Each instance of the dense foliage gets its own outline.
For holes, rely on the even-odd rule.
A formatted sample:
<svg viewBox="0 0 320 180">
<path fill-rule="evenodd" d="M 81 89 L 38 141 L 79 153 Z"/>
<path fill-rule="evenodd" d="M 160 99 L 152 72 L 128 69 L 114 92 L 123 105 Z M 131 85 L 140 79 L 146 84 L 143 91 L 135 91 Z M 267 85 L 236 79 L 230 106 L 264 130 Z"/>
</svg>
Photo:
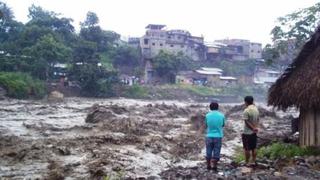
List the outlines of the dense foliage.
<svg viewBox="0 0 320 180">
<path fill-rule="evenodd" d="M 40 80 L 33 78 L 28 74 L 23 73 L 5 72 L 0 72 L 0 86 L 4 88 L 7 92 L 9 97 L 17 98 L 20 99 L 30 97 L 38 98 L 42 98 L 45 94 L 46 92 L 44 82 Z"/>
<path fill-rule="evenodd" d="M 316 4 L 310 7 L 302 9 L 286 15 L 277 19 L 277 25 L 272 29 L 271 33 L 272 37 L 273 45 L 267 44 L 264 49 L 263 58 L 266 59 L 269 64 L 274 63 L 281 65 L 287 65 L 297 54 L 300 50 L 302 46 L 310 37 L 315 31 L 319 24 L 320 14 L 320 3 L 316 3 Z"/>
<path fill-rule="evenodd" d="M 24 24 L 15 20 L 13 10 L 0 0 L 0 72 L 22 72 L 30 74 L 31 78 L 40 79 L 49 82 L 56 81 L 67 76 L 69 81 L 76 83 L 80 87 L 83 94 L 90 96 L 109 96 L 113 94 L 112 89 L 113 84 L 118 82 L 117 77 L 119 71 L 126 70 L 117 67 L 131 67 L 128 69 L 134 69 L 140 65 L 140 55 L 138 49 L 132 48 L 124 44 L 120 39 L 120 35 L 112 31 L 103 30 L 99 25 L 99 17 L 93 12 L 88 12 L 86 18 L 81 24 L 80 33 L 76 33 L 72 23 L 72 19 L 64 17 L 54 12 L 46 10 L 38 6 L 32 5 L 29 9 L 28 22 Z M 133 71 L 127 75 L 134 75 Z M 64 68 L 61 68 L 62 64 Z"/>
<path fill-rule="evenodd" d="M 178 71 L 188 70 L 192 69 L 192 59 L 180 52 L 176 54 L 171 53 L 167 52 L 161 50 L 158 54 L 154 59 L 153 62 L 153 66 L 157 74 L 164 80 L 168 82 L 175 82 L 175 75 L 176 75 Z"/>
</svg>

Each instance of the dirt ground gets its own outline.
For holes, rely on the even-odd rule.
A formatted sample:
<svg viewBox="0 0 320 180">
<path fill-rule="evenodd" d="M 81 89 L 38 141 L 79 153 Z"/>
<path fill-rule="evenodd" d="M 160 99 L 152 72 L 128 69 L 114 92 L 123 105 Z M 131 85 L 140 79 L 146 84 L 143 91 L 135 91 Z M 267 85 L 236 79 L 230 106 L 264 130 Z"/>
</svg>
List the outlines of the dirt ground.
<svg viewBox="0 0 320 180">
<path fill-rule="evenodd" d="M 67 98 L 64 102 L 50 103 L 43 101 L 30 101 L 6 100 L 0 102 L 0 179 L 22 179 L 26 178 L 37 179 L 101 179 L 105 178 L 114 179 L 134 179 L 138 178 L 147 179 L 175 179 L 177 172 L 191 172 L 196 168 L 198 173 L 202 171 L 205 153 L 204 144 L 203 117 L 208 110 L 207 104 L 172 101 L 144 101 L 125 99 L 101 99 Z M 222 161 L 227 168 L 231 161 L 231 157 L 237 147 L 241 146 L 240 137 L 242 126 L 241 114 L 244 107 L 232 105 L 221 105 L 221 110 L 228 116 L 223 143 L 222 156 Z M 262 123 L 261 142 L 268 143 L 272 139 L 281 138 L 290 132 L 290 125 L 288 119 L 280 117 L 271 111 L 262 109 Z M 182 179 L 195 178 L 194 173 L 190 176 L 182 177 Z"/>
</svg>

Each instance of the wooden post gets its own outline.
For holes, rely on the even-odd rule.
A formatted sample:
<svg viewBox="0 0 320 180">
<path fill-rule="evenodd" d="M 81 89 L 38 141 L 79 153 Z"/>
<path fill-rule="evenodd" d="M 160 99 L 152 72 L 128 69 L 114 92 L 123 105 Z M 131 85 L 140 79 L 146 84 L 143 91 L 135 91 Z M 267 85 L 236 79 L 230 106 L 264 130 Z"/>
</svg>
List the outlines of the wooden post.
<svg viewBox="0 0 320 180">
<path fill-rule="evenodd" d="M 320 146 L 320 110 L 310 109 L 305 110 L 301 109 L 300 108 L 299 127 L 299 143 L 301 147 L 312 146 Z"/>
</svg>

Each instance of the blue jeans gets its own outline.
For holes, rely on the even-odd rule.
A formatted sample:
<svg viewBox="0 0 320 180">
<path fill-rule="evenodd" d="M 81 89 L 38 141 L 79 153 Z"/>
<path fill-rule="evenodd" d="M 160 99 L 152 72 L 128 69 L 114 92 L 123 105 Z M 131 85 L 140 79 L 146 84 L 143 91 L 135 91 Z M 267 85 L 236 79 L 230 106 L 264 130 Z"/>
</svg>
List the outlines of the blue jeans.
<svg viewBox="0 0 320 180">
<path fill-rule="evenodd" d="M 213 158 L 218 161 L 220 160 L 220 154 L 222 143 L 222 138 L 208 137 L 206 137 L 206 158 L 207 160 L 211 160 L 212 156 L 213 153 Z"/>
</svg>

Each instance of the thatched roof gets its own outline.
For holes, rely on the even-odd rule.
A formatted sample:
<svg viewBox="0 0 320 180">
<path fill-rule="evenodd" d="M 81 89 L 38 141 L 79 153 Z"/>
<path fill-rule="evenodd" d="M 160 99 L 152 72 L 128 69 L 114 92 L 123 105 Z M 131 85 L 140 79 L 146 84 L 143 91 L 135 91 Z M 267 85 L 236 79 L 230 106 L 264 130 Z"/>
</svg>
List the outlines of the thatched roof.
<svg viewBox="0 0 320 180">
<path fill-rule="evenodd" d="M 300 108 L 320 108 L 320 26 L 312 36 L 311 39 L 305 44 L 299 54 L 288 67 L 278 80 L 270 87 L 269 91 L 268 104 L 277 107 L 281 109 L 286 109 L 291 106 L 294 106 Z"/>
</svg>

